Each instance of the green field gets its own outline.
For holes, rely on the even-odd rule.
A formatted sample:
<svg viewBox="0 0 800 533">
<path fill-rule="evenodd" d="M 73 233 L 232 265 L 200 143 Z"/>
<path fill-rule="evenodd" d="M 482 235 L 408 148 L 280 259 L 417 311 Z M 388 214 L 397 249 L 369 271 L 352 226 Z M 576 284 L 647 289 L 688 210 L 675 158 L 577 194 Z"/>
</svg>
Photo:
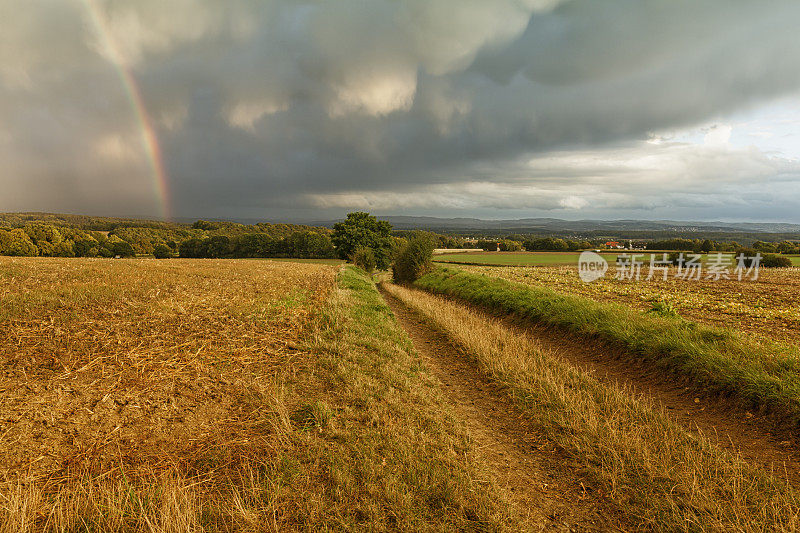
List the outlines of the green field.
<svg viewBox="0 0 800 533">
<path fill-rule="evenodd" d="M 463 252 L 459 253 L 442 254 L 434 256 L 434 261 L 440 262 L 477 264 L 492 265 L 525 266 L 550 265 L 576 265 L 580 252 Z M 601 254 L 610 262 L 615 261 L 618 254 L 616 251 Z"/>
<path fill-rule="evenodd" d="M 254 258 L 257 259 L 270 261 L 287 262 L 295 262 L 316 264 L 339 265 L 344 264 L 344 261 L 340 259 L 333 259 L 315 258 L 311 259 L 303 258 Z"/>
<path fill-rule="evenodd" d="M 434 261 L 445 263 L 478 264 L 485 265 L 514 266 L 531 266 L 576 265 L 581 252 L 464 252 L 444 254 L 434 256 Z M 631 253 L 629 252 L 609 252 L 601 253 L 611 264 L 620 253 Z M 650 252 L 637 250 L 633 254 L 642 255 L 643 261 L 648 261 Z M 800 266 L 800 255 L 790 255 L 793 266 Z M 654 252 L 659 254 L 662 252 Z"/>
</svg>

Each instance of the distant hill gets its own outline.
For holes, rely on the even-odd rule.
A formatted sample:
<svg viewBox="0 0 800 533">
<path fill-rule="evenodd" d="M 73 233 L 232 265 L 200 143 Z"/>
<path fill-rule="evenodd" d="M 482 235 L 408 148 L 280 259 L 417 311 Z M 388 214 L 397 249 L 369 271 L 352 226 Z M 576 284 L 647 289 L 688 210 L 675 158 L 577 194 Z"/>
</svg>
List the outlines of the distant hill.
<svg viewBox="0 0 800 533">
<path fill-rule="evenodd" d="M 157 227 L 162 228 L 171 227 L 176 225 L 166 222 L 153 220 L 130 218 L 102 217 L 74 214 L 66 214 L 39 212 L 16 212 L 14 213 L 0 213 L 0 227 L 15 227 L 30 223 L 41 223 L 59 226 L 66 226 L 83 229 L 105 231 L 121 226 L 134 227 Z"/>
<path fill-rule="evenodd" d="M 800 241 L 800 224 L 704 221 L 646 220 L 625 219 L 619 220 L 583 220 L 573 221 L 554 218 L 538 218 L 491 220 L 475 218 L 444 218 L 424 216 L 376 216 L 380 219 L 389 221 L 396 230 L 425 230 L 445 234 L 490 238 L 511 235 L 589 239 L 658 240 L 673 238 L 708 239 L 749 245 L 756 241 L 778 242 L 783 240 Z M 317 221 L 314 225 L 330 227 L 337 221 Z"/>
<path fill-rule="evenodd" d="M 582 232 L 608 231 L 613 232 L 642 231 L 652 231 L 703 232 L 786 233 L 800 233 L 800 224 L 780 223 L 745 223 L 657 220 L 585 220 L 571 221 L 553 218 L 539 218 L 492 220 L 473 218 L 448 218 L 401 216 L 378 216 L 383 220 L 388 220 L 396 229 L 461 230 L 511 230 L 521 232 L 561 232 L 565 231 Z"/>
<path fill-rule="evenodd" d="M 491 237 L 516 234 L 539 236 L 554 236 L 574 238 L 649 239 L 684 238 L 705 238 L 722 241 L 736 241 L 746 245 L 758 240 L 768 241 L 800 240 L 800 224 L 704 221 L 647 220 L 624 219 L 620 220 L 584 220 L 572 221 L 553 218 L 536 218 L 493 220 L 463 217 L 459 218 L 445 218 L 426 216 L 378 216 L 379 219 L 389 221 L 396 230 L 426 230 L 439 233 L 478 237 Z M 124 228 L 144 228 L 154 231 L 185 233 L 194 229 L 203 229 L 214 234 L 233 235 L 250 232 L 268 233 L 278 237 L 284 237 L 294 232 L 305 231 L 329 232 L 336 220 L 312 222 L 308 225 L 264 222 L 256 219 L 239 219 L 235 221 L 212 219 L 208 227 L 198 227 L 191 218 L 175 222 L 130 218 L 100 217 L 86 215 L 25 212 L 21 213 L 0 213 L 0 228 L 19 227 L 29 223 L 37 222 L 89 231 L 114 231 L 122 236 Z"/>
</svg>

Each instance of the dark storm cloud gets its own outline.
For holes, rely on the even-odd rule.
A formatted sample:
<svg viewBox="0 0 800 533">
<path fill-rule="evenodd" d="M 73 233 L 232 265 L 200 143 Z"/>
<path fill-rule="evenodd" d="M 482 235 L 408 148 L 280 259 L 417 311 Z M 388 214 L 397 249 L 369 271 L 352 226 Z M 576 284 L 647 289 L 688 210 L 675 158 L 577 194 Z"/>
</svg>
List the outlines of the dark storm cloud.
<svg viewBox="0 0 800 533">
<path fill-rule="evenodd" d="M 800 40 L 795 36 L 800 5 L 791 1 L 581 0 L 558 2 L 499 0 L 451 1 L 223 2 L 178 0 L 101 4 L 101 13 L 120 55 L 138 81 L 161 143 L 177 214 L 235 214 L 289 206 L 344 208 L 350 207 L 576 209 L 586 206 L 585 193 L 607 200 L 605 206 L 651 206 L 669 196 L 676 205 L 690 205 L 737 161 L 733 174 L 739 180 L 779 180 L 798 175 L 794 164 L 748 151 L 731 152 L 728 148 L 645 145 L 648 132 L 694 124 L 800 89 Z M 0 1 L 4 27 L 0 41 L 0 154 L 6 163 L 0 182 L 7 192 L 0 209 L 59 208 L 96 212 L 99 204 L 110 210 L 153 212 L 152 184 L 134 113 L 91 17 L 80 3 Z M 592 150 L 594 160 L 671 156 L 696 163 L 678 171 L 691 178 L 674 195 L 644 175 L 654 169 L 635 164 L 585 165 L 581 157 Z M 735 203 L 738 186 L 726 181 Z M 674 175 L 657 173 L 668 182 Z"/>
</svg>

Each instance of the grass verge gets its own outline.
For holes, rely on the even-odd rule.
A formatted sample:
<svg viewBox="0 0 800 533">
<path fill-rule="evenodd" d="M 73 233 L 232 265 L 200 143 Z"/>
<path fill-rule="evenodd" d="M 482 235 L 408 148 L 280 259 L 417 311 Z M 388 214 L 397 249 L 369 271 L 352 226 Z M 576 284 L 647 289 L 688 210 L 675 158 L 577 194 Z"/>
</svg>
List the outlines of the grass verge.
<svg viewBox="0 0 800 533">
<path fill-rule="evenodd" d="M 324 401 L 328 415 L 314 434 L 314 447 L 328 486 L 320 487 L 321 498 L 329 500 L 322 508 L 339 515 L 344 529 L 427 531 L 496 531 L 515 526 L 508 505 L 492 484 L 481 480 L 489 479 L 488 466 L 480 463 L 465 432 L 452 415 L 438 383 L 420 363 L 406 334 L 396 321 L 367 275 L 353 267 L 346 267 L 339 276 L 339 288 L 325 323 L 312 341 L 311 350 L 318 355 L 317 380 L 325 384 Z"/>
<path fill-rule="evenodd" d="M 635 397 L 620 388 L 606 386 L 550 355 L 529 337 L 512 331 L 496 320 L 444 299 L 424 292 L 387 284 L 388 291 L 423 316 L 457 343 L 465 355 L 474 360 L 485 373 L 506 386 L 534 423 L 549 440 L 580 460 L 599 486 L 592 489 L 605 491 L 643 530 L 666 531 L 791 531 L 797 529 L 800 503 L 797 492 L 781 480 L 730 455 L 702 437 L 692 436 L 674 423 L 650 402 Z"/>
<path fill-rule="evenodd" d="M 559 293 L 543 287 L 533 287 L 444 267 L 418 279 L 416 286 L 432 292 L 449 295 L 496 312 L 511 314 L 524 319 L 564 329 L 585 337 L 599 339 L 622 347 L 627 353 L 660 369 L 683 377 L 705 392 L 730 396 L 745 408 L 766 411 L 792 431 L 800 427 L 800 358 L 795 348 L 775 343 L 757 344 L 741 338 L 727 330 L 701 325 L 680 319 L 644 314 L 620 305 L 596 302 L 587 298 Z"/>
</svg>

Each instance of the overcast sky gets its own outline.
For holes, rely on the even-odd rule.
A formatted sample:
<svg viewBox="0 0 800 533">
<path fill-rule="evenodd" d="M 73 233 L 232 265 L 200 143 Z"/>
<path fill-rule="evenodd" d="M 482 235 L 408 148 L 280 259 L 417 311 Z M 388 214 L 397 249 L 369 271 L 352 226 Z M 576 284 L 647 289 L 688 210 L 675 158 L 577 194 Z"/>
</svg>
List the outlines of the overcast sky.
<svg viewBox="0 0 800 533">
<path fill-rule="evenodd" d="M 800 2 L 763 0 L 344 0 L 309 2 L 294 0 L 0 0 L 0 211 L 47 211 L 115 215 L 322 220 L 356 209 L 388 214 L 512 218 L 541 216 L 565 218 L 660 218 L 702 220 L 800 221 Z"/>
</svg>

